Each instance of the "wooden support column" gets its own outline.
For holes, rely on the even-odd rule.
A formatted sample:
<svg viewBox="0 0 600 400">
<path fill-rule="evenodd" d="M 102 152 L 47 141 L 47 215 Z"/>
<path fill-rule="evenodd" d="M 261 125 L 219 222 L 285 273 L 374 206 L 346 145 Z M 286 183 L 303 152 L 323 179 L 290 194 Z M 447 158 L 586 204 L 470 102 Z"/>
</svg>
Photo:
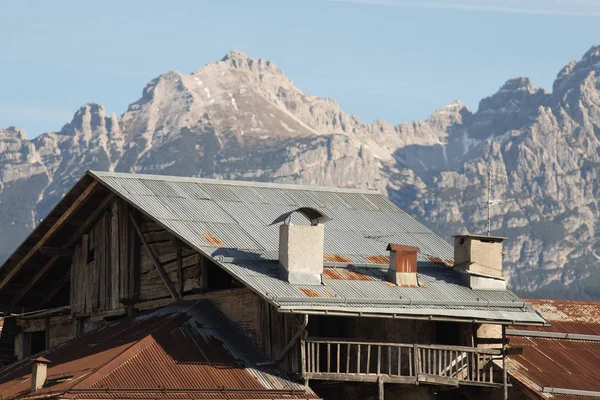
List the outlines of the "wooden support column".
<svg viewBox="0 0 600 400">
<path fill-rule="evenodd" d="M 159 275 L 169 292 L 173 299 L 179 300 L 179 296 L 177 292 L 174 288 L 168 276 L 165 272 L 160 263 L 158 259 L 155 255 L 150 246 L 146 240 L 137 222 L 131 213 L 129 213 L 129 217 L 138 236 L 141 242 L 149 256 L 157 271 Z"/>
<path fill-rule="evenodd" d="M 378 379 L 378 400 L 384 400 L 384 382 L 382 376 L 379 376 Z"/>
</svg>

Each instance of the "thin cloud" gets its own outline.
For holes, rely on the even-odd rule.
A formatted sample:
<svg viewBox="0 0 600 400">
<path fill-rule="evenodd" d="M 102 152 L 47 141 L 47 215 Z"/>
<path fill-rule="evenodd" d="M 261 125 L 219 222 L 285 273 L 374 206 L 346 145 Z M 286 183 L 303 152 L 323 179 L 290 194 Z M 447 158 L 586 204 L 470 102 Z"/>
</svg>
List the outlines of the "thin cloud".
<svg viewBox="0 0 600 400">
<path fill-rule="evenodd" d="M 600 2 L 594 2 L 582 0 L 553 0 L 505 1 L 501 2 L 497 0 L 491 1 L 485 1 L 479 0 L 446 2 L 441 0 L 434 0 L 426 2 L 385 0 L 327 0 L 331 2 L 342 3 L 363 4 L 377 6 L 385 6 L 409 8 L 444 10 L 454 10 L 499 13 L 528 14 L 533 15 L 556 16 L 593 17 L 600 17 Z"/>
</svg>

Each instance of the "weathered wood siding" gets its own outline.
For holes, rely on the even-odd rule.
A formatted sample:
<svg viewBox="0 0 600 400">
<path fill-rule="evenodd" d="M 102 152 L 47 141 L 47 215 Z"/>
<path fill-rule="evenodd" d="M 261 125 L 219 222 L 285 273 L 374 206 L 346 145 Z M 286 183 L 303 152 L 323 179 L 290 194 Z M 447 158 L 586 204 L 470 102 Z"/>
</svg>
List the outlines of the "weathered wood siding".
<svg viewBox="0 0 600 400">
<path fill-rule="evenodd" d="M 171 283 L 180 295 L 202 289 L 201 264 L 204 260 L 199 253 L 183 244 L 176 241 L 174 236 L 153 221 L 143 219 L 140 224 L 141 231 Z M 140 263 L 139 286 L 139 297 L 141 301 L 145 301 L 170 297 L 169 291 L 164 283 L 144 246 L 139 245 Z"/>
<path fill-rule="evenodd" d="M 115 200 L 111 205 L 100 217 L 93 227 L 83 235 L 75 247 L 71 268 L 71 313 L 77 315 L 88 315 L 103 311 L 122 308 L 121 299 L 129 299 L 135 292 L 130 267 L 135 261 L 134 245 L 135 241 L 128 219 L 128 208 L 126 203 L 120 200 Z"/>
<path fill-rule="evenodd" d="M 283 356 L 283 352 L 300 328 L 303 316 L 286 313 L 279 313 L 276 308 L 266 302 L 261 301 L 261 318 L 262 348 L 266 355 L 272 360 L 277 360 L 282 357 L 279 367 L 287 373 L 294 373 L 300 371 L 300 348 L 297 340 L 288 353 Z"/>
</svg>

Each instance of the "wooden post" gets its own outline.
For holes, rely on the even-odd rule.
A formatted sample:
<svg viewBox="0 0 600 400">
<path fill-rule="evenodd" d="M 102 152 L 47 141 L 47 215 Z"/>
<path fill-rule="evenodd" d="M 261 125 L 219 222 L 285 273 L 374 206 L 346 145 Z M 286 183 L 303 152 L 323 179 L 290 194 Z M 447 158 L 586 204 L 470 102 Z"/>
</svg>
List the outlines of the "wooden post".
<svg viewBox="0 0 600 400">
<path fill-rule="evenodd" d="M 378 378 L 378 400 L 384 400 L 384 382 L 382 377 L 380 375 Z"/>
<path fill-rule="evenodd" d="M 166 274 L 159 261 L 152 250 L 152 249 L 146 240 L 137 222 L 130 212 L 129 217 L 138 236 L 148 254 L 156 269 L 159 275 L 169 292 L 173 299 L 179 300 L 179 297 L 172 284 L 167 274 Z"/>
<path fill-rule="evenodd" d="M 502 357 L 503 379 L 503 394 L 504 392 L 503 398 L 504 400 L 508 400 L 508 381 L 507 376 L 506 353 L 507 344 L 506 339 L 506 326 L 502 324 Z"/>
<path fill-rule="evenodd" d="M 417 345 L 418 344 L 414 344 L 414 352 L 413 356 L 414 358 L 415 376 L 417 379 L 417 385 L 418 383 L 418 378 L 420 371 L 420 360 L 419 349 Z"/>
</svg>

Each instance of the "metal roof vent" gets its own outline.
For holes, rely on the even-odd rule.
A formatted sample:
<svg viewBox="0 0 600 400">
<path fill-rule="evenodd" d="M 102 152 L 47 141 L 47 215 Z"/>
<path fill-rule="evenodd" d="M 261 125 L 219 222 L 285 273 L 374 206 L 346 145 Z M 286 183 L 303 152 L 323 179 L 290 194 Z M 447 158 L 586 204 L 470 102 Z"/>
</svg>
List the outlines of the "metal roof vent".
<svg viewBox="0 0 600 400">
<path fill-rule="evenodd" d="M 47 365 L 51 362 L 43 357 L 39 357 L 32 360 L 33 364 L 32 369 L 32 376 L 31 380 L 32 384 L 31 389 L 32 392 L 36 391 L 42 388 L 46 382 L 47 378 Z"/>
<path fill-rule="evenodd" d="M 386 280 L 399 286 L 410 287 L 418 287 L 417 268 L 417 253 L 421 250 L 417 247 L 391 243 L 387 246 L 387 250 L 390 251 L 390 258 L 389 267 Z"/>
<path fill-rule="evenodd" d="M 284 214 L 276 219 L 272 224 L 283 222 L 279 229 L 279 262 L 282 268 L 282 278 L 293 284 L 318 285 L 322 284 L 324 244 L 324 223 L 332 219 L 312 208 L 305 207 Z M 290 218 L 293 212 L 298 212 L 302 214 L 311 222 L 310 226 L 292 224 Z"/>
<path fill-rule="evenodd" d="M 454 268 L 459 272 L 463 273 L 469 287 L 473 289 L 506 290 L 506 285 L 502 270 L 502 252 L 504 237 L 469 235 L 458 235 L 454 237 L 454 257 L 455 263 Z"/>
</svg>

